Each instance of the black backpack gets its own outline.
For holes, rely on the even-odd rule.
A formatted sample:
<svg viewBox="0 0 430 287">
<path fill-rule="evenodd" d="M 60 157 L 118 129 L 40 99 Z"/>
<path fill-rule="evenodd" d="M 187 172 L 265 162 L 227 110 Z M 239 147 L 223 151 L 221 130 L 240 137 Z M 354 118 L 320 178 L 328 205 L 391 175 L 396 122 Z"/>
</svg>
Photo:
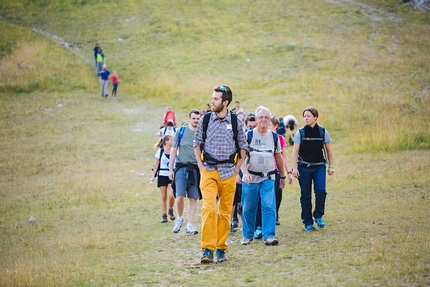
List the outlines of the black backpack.
<svg viewBox="0 0 430 287">
<path fill-rule="evenodd" d="M 208 112 L 208 113 L 204 114 L 202 122 L 203 128 L 203 136 L 202 134 L 203 141 L 201 145 L 200 146 L 203 156 L 205 159 L 209 160 L 215 164 L 220 163 L 235 163 L 235 159 L 236 155 L 240 158 L 241 158 L 239 145 L 238 138 L 238 122 L 236 113 L 230 112 L 232 125 L 233 134 L 233 138 L 235 141 L 236 150 L 234 154 L 232 154 L 228 160 L 222 161 L 218 161 L 215 159 L 211 158 L 208 154 L 204 152 L 204 144 L 207 137 L 207 131 L 209 123 L 210 118 L 212 113 Z"/>
</svg>

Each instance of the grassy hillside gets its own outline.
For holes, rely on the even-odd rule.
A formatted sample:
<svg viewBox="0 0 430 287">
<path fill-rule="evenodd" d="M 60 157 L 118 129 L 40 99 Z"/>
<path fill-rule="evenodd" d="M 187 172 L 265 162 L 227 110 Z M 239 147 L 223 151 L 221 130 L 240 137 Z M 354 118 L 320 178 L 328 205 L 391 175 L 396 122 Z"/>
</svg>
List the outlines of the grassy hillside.
<svg viewBox="0 0 430 287">
<path fill-rule="evenodd" d="M 92 1 L 88 0 L 42 1 L 0 1 L 0 17 L 16 27 L 1 22 L 0 65 L 0 254 L 0 286 L 141 286 L 145 285 L 258 286 L 426 286 L 430 284 L 429 222 L 430 210 L 430 123 L 428 119 L 430 111 L 430 13 L 403 6 L 396 1 L 241 1 L 179 1 L 166 4 L 161 1 Z M 210 99 L 212 87 L 217 84 L 229 84 L 247 112 L 262 104 L 271 108 L 275 116 L 294 114 L 300 119 L 301 110 L 307 105 L 315 105 L 321 112 L 319 121 L 331 132 L 336 160 L 336 174 L 328 179 L 327 228 L 311 234 L 302 233 L 297 182 L 285 189 L 281 213 L 281 225 L 277 230 L 280 246 L 268 249 L 258 240 L 245 248 L 239 244 L 240 232 L 229 238 L 229 263 L 217 266 L 200 266 L 200 238 L 171 233 L 172 224 L 160 225 L 159 189 L 148 184 L 153 161 L 155 134 L 166 106 L 173 106 L 182 121 L 191 107 L 201 109 Z M 121 80 L 118 99 L 102 99 L 92 63 L 92 49 L 96 41 L 103 47 L 110 71 L 117 70 Z M 70 50 L 57 43 L 59 38 L 73 45 Z M 33 225 L 27 222 L 31 215 L 38 219 Z M 33 27 L 49 37 L 32 32 Z M 194 225 L 200 230 L 200 216 Z"/>
<path fill-rule="evenodd" d="M 81 54 L 90 64 L 94 42 L 99 42 L 105 51 L 109 68 L 117 70 L 123 81 L 121 88 L 123 92 L 145 98 L 157 98 L 160 104 L 168 102 L 178 109 L 202 108 L 208 100 L 207 92 L 216 83 L 228 83 L 248 111 L 261 104 L 267 104 L 278 117 L 290 113 L 298 115 L 305 105 L 316 105 L 326 117 L 321 118 L 326 126 L 339 131 L 342 139 L 349 138 L 350 151 L 377 150 L 392 150 L 430 147 L 429 122 L 417 122 L 429 114 L 429 44 L 430 26 L 428 13 L 402 6 L 394 1 L 383 1 L 379 7 L 366 4 L 343 2 L 336 4 L 319 1 L 307 1 L 299 4 L 294 1 L 267 1 L 263 4 L 237 1 L 183 1 L 168 6 L 158 1 L 53 1 L 3 1 L 0 5 L 0 14 L 11 21 L 50 32 L 79 47 Z"/>
</svg>

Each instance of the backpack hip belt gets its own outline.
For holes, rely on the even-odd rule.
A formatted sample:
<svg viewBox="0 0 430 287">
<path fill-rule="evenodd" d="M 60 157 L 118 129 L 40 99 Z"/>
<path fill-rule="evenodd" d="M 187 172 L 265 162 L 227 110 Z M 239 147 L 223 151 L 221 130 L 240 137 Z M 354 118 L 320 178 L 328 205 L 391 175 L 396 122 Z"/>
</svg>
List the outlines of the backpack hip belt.
<svg viewBox="0 0 430 287">
<path fill-rule="evenodd" d="M 270 179 L 271 178 L 270 175 L 275 174 L 276 174 L 276 171 L 275 170 L 268 172 L 256 172 L 249 170 L 248 171 L 249 173 L 255 175 L 259 176 L 264 178 L 267 177 Z"/>
</svg>

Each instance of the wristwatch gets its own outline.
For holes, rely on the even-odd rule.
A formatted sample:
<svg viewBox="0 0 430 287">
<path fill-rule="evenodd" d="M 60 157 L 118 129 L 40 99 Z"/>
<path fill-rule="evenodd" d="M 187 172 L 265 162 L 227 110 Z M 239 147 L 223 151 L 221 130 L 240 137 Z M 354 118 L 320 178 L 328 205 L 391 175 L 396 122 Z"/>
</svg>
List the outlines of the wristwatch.
<svg viewBox="0 0 430 287">
<path fill-rule="evenodd" d="M 280 179 L 286 179 L 286 176 L 280 176 Z"/>
</svg>

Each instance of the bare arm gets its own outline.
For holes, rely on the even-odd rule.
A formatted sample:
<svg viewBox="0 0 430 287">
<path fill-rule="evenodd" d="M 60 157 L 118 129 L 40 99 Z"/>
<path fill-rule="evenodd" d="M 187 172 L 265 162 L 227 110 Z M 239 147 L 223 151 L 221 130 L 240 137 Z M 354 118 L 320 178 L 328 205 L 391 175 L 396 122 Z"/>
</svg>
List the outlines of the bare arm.
<svg viewBox="0 0 430 287">
<path fill-rule="evenodd" d="M 160 159 L 156 157 L 153 168 L 152 172 L 152 176 L 150 180 L 150 183 L 153 183 L 158 170 L 159 162 L 160 164 Z"/>
<path fill-rule="evenodd" d="M 282 190 L 285 186 L 286 181 L 285 176 L 284 162 L 282 152 L 280 153 L 275 153 L 275 159 L 278 169 L 280 173 L 281 178 L 280 181 L 280 187 Z"/>
<path fill-rule="evenodd" d="M 299 178 L 300 176 L 299 172 L 297 168 L 298 154 L 300 148 L 300 144 L 294 143 L 293 147 L 292 162 L 292 172 L 294 177 Z"/>
<path fill-rule="evenodd" d="M 282 151 L 283 160 L 285 169 L 286 169 L 288 178 L 288 183 L 291 184 L 293 179 L 292 177 L 291 170 L 289 166 L 289 164 L 286 150 L 287 150 L 285 146 Z"/>
<path fill-rule="evenodd" d="M 332 175 L 334 172 L 334 157 L 332 149 L 331 143 L 330 143 L 325 144 L 325 145 L 327 152 L 328 159 L 329 165 L 328 171 L 327 171 L 329 175 Z"/>
<path fill-rule="evenodd" d="M 201 159 L 201 152 L 202 154 L 201 148 L 200 146 L 196 146 L 195 148 L 194 146 L 194 153 L 196 157 L 197 163 L 200 171 L 201 170 L 205 168 L 205 167 Z"/>
<path fill-rule="evenodd" d="M 169 164 L 169 178 L 170 180 L 174 180 L 174 172 L 173 170 L 177 153 L 178 147 L 174 148 L 172 147 L 170 151 Z"/>
</svg>

